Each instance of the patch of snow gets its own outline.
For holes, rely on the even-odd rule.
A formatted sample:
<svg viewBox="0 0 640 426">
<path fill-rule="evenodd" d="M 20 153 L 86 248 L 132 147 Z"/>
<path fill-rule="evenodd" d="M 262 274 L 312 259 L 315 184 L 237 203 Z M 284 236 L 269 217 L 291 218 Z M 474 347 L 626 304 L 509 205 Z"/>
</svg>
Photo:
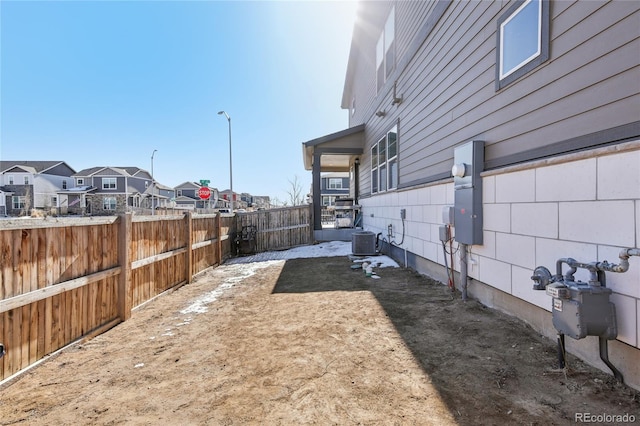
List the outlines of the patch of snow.
<svg viewBox="0 0 640 426">
<path fill-rule="evenodd" d="M 352 246 L 350 242 L 338 241 L 333 241 L 293 248 L 288 250 L 259 253 L 254 255 L 230 259 L 223 265 L 213 270 L 212 274 L 225 276 L 224 281 L 216 289 L 201 296 L 180 312 L 182 315 L 204 313 L 208 311 L 208 305 L 214 302 L 229 289 L 255 274 L 259 270 L 289 259 L 348 256 L 352 256 Z M 352 258 L 355 263 L 368 262 L 373 268 L 400 267 L 395 261 L 386 255 Z M 183 323 L 188 325 L 189 318 Z M 380 278 L 375 275 L 371 278 Z"/>
<path fill-rule="evenodd" d="M 208 311 L 207 305 L 217 300 L 224 292 L 238 283 L 252 276 L 259 270 L 278 263 L 279 261 L 272 261 L 257 262 L 246 264 L 231 265 L 224 267 L 217 268 L 214 272 L 223 273 L 228 276 L 221 285 L 214 290 L 203 295 L 186 308 L 179 312 L 185 314 L 193 313 L 197 314 L 204 313 Z"/>
</svg>

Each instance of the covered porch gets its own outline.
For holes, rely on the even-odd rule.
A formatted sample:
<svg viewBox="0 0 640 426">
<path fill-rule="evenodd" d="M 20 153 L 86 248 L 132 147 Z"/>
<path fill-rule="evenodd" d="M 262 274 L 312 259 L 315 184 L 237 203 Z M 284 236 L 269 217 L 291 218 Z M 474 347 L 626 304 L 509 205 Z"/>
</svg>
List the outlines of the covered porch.
<svg viewBox="0 0 640 426">
<path fill-rule="evenodd" d="M 321 172 L 350 172 L 350 186 L 349 195 L 355 205 L 358 205 L 359 183 L 359 174 L 360 158 L 363 152 L 365 124 L 361 124 L 341 131 L 320 137 L 303 143 L 303 157 L 305 169 L 312 172 L 312 186 L 313 224 L 314 237 L 316 241 L 327 241 L 334 240 L 351 241 L 351 235 L 358 229 L 354 227 L 348 228 L 322 228 Z"/>
</svg>

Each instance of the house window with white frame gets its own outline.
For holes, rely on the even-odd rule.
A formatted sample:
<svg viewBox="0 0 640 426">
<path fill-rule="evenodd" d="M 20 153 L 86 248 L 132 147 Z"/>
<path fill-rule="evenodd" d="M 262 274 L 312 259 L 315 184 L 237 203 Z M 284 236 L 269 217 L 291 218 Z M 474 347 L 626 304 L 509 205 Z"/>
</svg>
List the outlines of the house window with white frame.
<svg viewBox="0 0 640 426">
<path fill-rule="evenodd" d="M 498 30 L 496 80 L 496 89 L 502 88 L 526 74 L 547 60 L 549 56 L 549 13 L 547 0 L 519 0 L 498 19 Z"/>
<path fill-rule="evenodd" d="M 65 190 L 67 189 L 67 182 L 68 181 L 64 180 L 62 182 L 62 189 Z"/>
<path fill-rule="evenodd" d="M 343 189 L 342 179 L 340 178 L 328 178 L 328 189 Z"/>
<path fill-rule="evenodd" d="M 322 205 L 325 206 L 331 206 L 335 205 L 335 196 L 322 196 Z"/>
<path fill-rule="evenodd" d="M 26 197 L 24 196 L 13 196 L 12 199 L 12 203 L 13 209 L 24 209 L 26 205 Z"/>
<path fill-rule="evenodd" d="M 76 185 L 79 186 L 83 186 L 84 184 L 84 179 L 82 178 L 77 178 L 76 181 Z"/>
<path fill-rule="evenodd" d="M 116 210 L 116 204 L 117 206 L 116 198 L 114 197 L 106 197 L 104 198 L 103 199 L 103 209 L 106 210 Z"/>
<path fill-rule="evenodd" d="M 24 185 L 29 185 L 30 183 L 29 176 L 24 176 Z"/>
<path fill-rule="evenodd" d="M 395 8 L 393 7 L 390 12 L 385 23 L 385 25 L 376 46 L 376 63 L 377 93 L 381 90 L 387 80 L 393 71 L 395 67 Z"/>
<path fill-rule="evenodd" d="M 372 155 L 371 160 L 371 177 L 372 193 L 383 192 L 389 190 L 396 189 L 398 184 L 398 149 L 397 126 L 395 126 L 390 130 L 372 147 L 371 151 Z"/>
<path fill-rule="evenodd" d="M 117 179 L 115 178 L 103 178 L 102 181 L 102 188 L 103 190 L 112 189 L 116 189 L 117 185 Z"/>
<path fill-rule="evenodd" d="M 8 183 L 9 185 L 13 185 L 14 183 L 14 177 L 10 175 L 8 177 Z"/>
</svg>

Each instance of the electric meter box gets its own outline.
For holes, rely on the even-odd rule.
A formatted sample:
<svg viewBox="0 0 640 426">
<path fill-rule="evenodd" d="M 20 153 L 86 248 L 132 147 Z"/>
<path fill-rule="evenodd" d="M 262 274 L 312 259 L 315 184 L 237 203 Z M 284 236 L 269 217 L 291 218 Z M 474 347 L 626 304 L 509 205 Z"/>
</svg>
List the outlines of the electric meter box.
<svg viewBox="0 0 640 426">
<path fill-rule="evenodd" d="M 554 326 L 559 332 L 578 340 L 587 336 L 598 336 L 610 340 L 615 339 L 617 335 L 616 313 L 615 306 L 609 299 L 612 290 L 605 287 L 582 285 L 566 285 L 571 297 L 553 298 L 552 315 L 552 321 Z"/>
<path fill-rule="evenodd" d="M 454 214 L 455 240 L 460 243 L 471 245 L 481 245 L 483 241 L 482 187 L 482 181 L 480 175 L 484 166 L 484 143 L 480 141 L 471 141 L 454 149 L 454 164 L 452 168 L 452 174 L 454 178 Z"/>
</svg>

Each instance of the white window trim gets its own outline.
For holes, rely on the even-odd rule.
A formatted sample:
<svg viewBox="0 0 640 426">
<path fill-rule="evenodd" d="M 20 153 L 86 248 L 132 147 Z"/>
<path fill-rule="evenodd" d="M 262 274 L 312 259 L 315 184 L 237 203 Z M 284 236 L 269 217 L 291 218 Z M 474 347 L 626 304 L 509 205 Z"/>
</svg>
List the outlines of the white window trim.
<svg viewBox="0 0 640 426">
<path fill-rule="evenodd" d="M 499 63 L 500 71 L 500 78 L 501 80 L 515 72 L 541 54 L 542 44 L 542 0 L 538 1 L 538 15 L 537 38 L 537 49 L 538 50 L 505 73 L 504 70 L 504 28 L 526 7 L 534 0 L 527 0 L 500 25 L 500 59 Z"/>
<path fill-rule="evenodd" d="M 76 178 L 76 185 L 79 186 L 83 186 L 84 184 L 84 178 Z"/>
<path fill-rule="evenodd" d="M 534 70 L 549 59 L 550 55 L 550 13 L 549 0 L 518 0 L 506 11 L 497 20 L 497 30 L 495 78 L 495 89 L 498 91 L 525 76 Z M 538 7 L 537 38 L 537 47 L 536 52 L 531 54 L 530 56 L 508 70 L 504 70 L 504 29 L 524 8 L 530 5 L 532 1 L 535 1 Z"/>
<path fill-rule="evenodd" d="M 371 152 L 376 148 L 377 156 L 377 164 L 373 166 L 373 153 L 371 159 L 372 163 L 371 172 L 371 194 L 378 194 L 398 189 L 397 188 L 397 181 L 395 186 L 392 186 L 390 170 L 392 163 L 396 163 L 396 174 L 400 173 L 399 172 L 398 162 L 399 142 L 397 126 L 392 126 L 371 148 Z M 389 134 L 395 133 L 396 137 L 395 141 L 396 145 L 395 155 L 392 157 L 388 157 L 389 149 Z M 384 143 L 385 161 L 381 163 L 380 160 L 380 144 Z M 386 172 L 384 184 L 384 190 L 382 184 L 380 172 L 383 168 Z M 377 183 L 377 187 L 374 191 L 373 184 L 373 177 L 375 173 Z"/>
<path fill-rule="evenodd" d="M 105 190 L 110 190 L 117 189 L 117 178 L 102 178 L 102 189 Z M 111 182 L 113 182 L 113 187 L 111 187 Z M 109 186 L 107 186 L 107 182 L 109 182 Z"/>
<path fill-rule="evenodd" d="M 382 89 L 395 68 L 395 51 L 393 57 L 393 63 L 390 69 L 388 66 L 387 61 L 388 53 L 390 49 L 395 49 L 395 6 L 393 6 L 390 11 L 376 45 L 376 67 L 375 71 L 376 79 L 376 93 L 379 93 L 381 89 Z M 379 87 L 378 84 L 378 73 L 381 66 L 383 71 L 382 73 L 383 77 Z M 392 33 L 390 38 L 387 33 Z"/>
<path fill-rule="evenodd" d="M 327 178 L 327 189 L 332 189 L 336 190 L 343 189 L 343 183 L 342 178 Z M 336 185 L 332 185 L 332 181 L 334 184 Z"/>
<path fill-rule="evenodd" d="M 26 204 L 26 197 L 24 196 L 12 196 L 12 206 L 14 210 L 23 209 L 25 208 Z M 18 205 L 16 208 L 16 204 Z"/>
<path fill-rule="evenodd" d="M 117 199 L 114 197 L 106 197 L 104 198 L 103 199 L 103 210 L 116 210 L 117 208 Z M 112 199 L 113 201 L 114 202 L 112 203 L 111 202 L 107 203 L 109 201 L 111 201 Z M 112 205 L 113 204 L 113 208 Z"/>
</svg>

